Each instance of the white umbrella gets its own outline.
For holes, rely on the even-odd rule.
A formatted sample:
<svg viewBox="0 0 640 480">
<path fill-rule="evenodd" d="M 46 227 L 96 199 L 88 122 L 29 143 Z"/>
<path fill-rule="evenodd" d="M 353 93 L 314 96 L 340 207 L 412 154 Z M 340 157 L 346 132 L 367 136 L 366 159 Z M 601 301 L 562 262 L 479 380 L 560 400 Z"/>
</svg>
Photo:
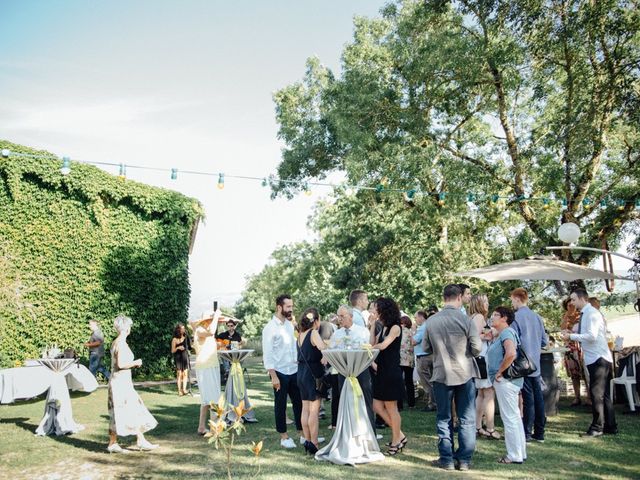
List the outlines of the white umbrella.
<svg viewBox="0 0 640 480">
<path fill-rule="evenodd" d="M 489 282 L 512 280 L 552 280 L 571 281 L 583 279 L 632 280 L 631 278 L 624 277 L 560 260 L 553 256 L 533 256 L 527 258 L 467 271 L 455 272 L 455 276 L 480 278 Z"/>
</svg>

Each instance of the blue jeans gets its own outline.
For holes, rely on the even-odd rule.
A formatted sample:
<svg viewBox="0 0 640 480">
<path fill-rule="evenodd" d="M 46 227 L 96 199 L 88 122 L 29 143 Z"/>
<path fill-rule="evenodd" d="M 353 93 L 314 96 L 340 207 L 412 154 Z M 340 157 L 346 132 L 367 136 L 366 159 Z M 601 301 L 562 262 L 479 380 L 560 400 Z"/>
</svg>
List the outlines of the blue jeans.
<svg viewBox="0 0 640 480">
<path fill-rule="evenodd" d="M 89 358 L 89 370 L 95 377 L 98 372 L 102 373 L 105 378 L 109 381 L 110 374 L 108 370 L 102 365 L 102 359 L 103 357 L 96 354 L 90 353 Z"/>
<path fill-rule="evenodd" d="M 433 389 L 437 407 L 437 421 L 438 445 L 441 464 L 453 464 L 454 459 L 462 463 L 470 463 L 476 445 L 476 433 L 475 429 L 476 421 L 475 396 L 476 392 L 474 381 L 471 379 L 463 385 L 451 386 L 437 382 L 433 382 Z M 455 398 L 456 410 L 460 425 L 458 435 L 459 447 L 454 453 L 454 443 L 451 404 Z"/>
<path fill-rule="evenodd" d="M 525 377 L 523 387 L 521 391 L 523 400 L 523 423 L 526 439 L 533 438 L 539 440 L 543 440 L 546 420 L 544 400 L 540 376 L 534 377 Z"/>
</svg>

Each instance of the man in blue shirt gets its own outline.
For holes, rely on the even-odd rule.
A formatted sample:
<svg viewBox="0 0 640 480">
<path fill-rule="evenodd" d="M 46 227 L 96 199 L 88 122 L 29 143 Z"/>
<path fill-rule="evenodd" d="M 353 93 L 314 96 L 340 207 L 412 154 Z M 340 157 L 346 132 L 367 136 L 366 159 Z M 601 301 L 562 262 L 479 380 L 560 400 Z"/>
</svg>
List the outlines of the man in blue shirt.
<svg viewBox="0 0 640 480">
<path fill-rule="evenodd" d="M 436 407 L 435 398 L 433 392 L 433 387 L 430 379 L 432 372 L 433 365 L 432 356 L 425 353 L 423 348 L 422 343 L 427 326 L 427 313 L 422 310 L 415 313 L 415 319 L 418 327 L 413 337 L 414 353 L 416 356 L 416 368 L 421 386 L 423 387 L 427 404 L 422 410 L 428 412 L 435 411 Z"/>
<path fill-rule="evenodd" d="M 349 302 L 352 308 L 353 312 L 353 324 L 358 325 L 365 328 L 369 328 L 365 317 L 362 313 L 367 310 L 368 304 L 368 297 L 367 293 L 362 290 L 353 290 L 349 296 Z"/>
<path fill-rule="evenodd" d="M 527 442 L 533 441 L 544 442 L 544 434 L 546 421 L 544 399 L 542 391 L 540 362 L 541 354 L 541 348 L 547 346 L 548 340 L 541 317 L 527 306 L 529 298 L 526 290 L 522 288 L 517 288 L 512 291 L 510 296 L 512 305 L 515 310 L 515 320 L 510 327 L 518 333 L 523 348 L 536 366 L 536 371 L 530 375 L 524 378 L 524 384 L 522 389 L 523 407 L 524 414 L 523 419 L 525 434 Z"/>
</svg>

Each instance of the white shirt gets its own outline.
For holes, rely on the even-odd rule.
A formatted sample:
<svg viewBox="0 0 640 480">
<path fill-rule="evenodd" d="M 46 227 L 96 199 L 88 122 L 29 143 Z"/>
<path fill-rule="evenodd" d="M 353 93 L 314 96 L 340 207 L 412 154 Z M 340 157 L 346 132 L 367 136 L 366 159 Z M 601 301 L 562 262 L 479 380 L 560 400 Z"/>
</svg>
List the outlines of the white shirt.
<svg viewBox="0 0 640 480">
<path fill-rule="evenodd" d="M 354 323 L 349 329 L 341 328 L 335 331 L 331 338 L 331 345 L 337 340 L 341 339 L 347 336 L 347 329 L 349 335 L 354 343 L 370 343 L 370 331 L 363 326 L 357 325 Z"/>
<path fill-rule="evenodd" d="M 353 308 L 353 317 L 352 315 L 353 321 L 353 325 L 357 325 L 366 328 L 365 320 L 363 314 L 363 312 L 355 308 Z"/>
<path fill-rule="evenodd" d="M 581 310 L 580 333 L 573 333 L 568 337 L 572 340 L 580 342 L 583 352 L 586 365 L 590 365 L 602 358 L 609 362 L 613 362 L 612 355 L 608 347 L 606 335 L 606 327 L 604 319 L 600 311 L 595 308 L 590 304 L 586 304 Z"/>
<path fill-rule="evenodd" d="M 265 326 L 262 332 L 263 364 L 266 370 L 275 370 L 285 375 L 291 375 L 297 372 L 298 367 L 297 360 L 296 342 L 292 322 L 286 320 L 282 322 L 275 315 Z"/>
</svg>

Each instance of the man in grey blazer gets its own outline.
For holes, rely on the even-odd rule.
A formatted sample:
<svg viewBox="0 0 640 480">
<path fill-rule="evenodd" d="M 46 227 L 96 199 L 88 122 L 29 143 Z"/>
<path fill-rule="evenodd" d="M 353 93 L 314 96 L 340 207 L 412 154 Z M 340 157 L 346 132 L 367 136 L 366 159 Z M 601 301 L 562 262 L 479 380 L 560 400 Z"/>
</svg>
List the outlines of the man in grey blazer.
<svg viewBox="0 0 640 480">
<path fill-rule="evenodd" d="M 423 340 L 424 352 L 433 354 L 433 369 L 431 378 L 437 407 L 437 424 L 439 459 L 434 462 L 435 466 L 448 470 L 468 470 L 475 447 L 476 438 L 475 425 L 475 386 L 473 380 L 479 373 L 474 358 L 481 353 L 481 341 L 475 324 L 459 309 L 462 305 L 462 292 L 458 285 L 452 284 L 446 286 L 443 291 L 444 306 L 442 310 L 429 318 L 429 326 Z M 455 399 L 456 411 L 460 424 L 458 436 L 459 448 L 454 451 L 454 446 L 451 403 Z"/>
</svg>

